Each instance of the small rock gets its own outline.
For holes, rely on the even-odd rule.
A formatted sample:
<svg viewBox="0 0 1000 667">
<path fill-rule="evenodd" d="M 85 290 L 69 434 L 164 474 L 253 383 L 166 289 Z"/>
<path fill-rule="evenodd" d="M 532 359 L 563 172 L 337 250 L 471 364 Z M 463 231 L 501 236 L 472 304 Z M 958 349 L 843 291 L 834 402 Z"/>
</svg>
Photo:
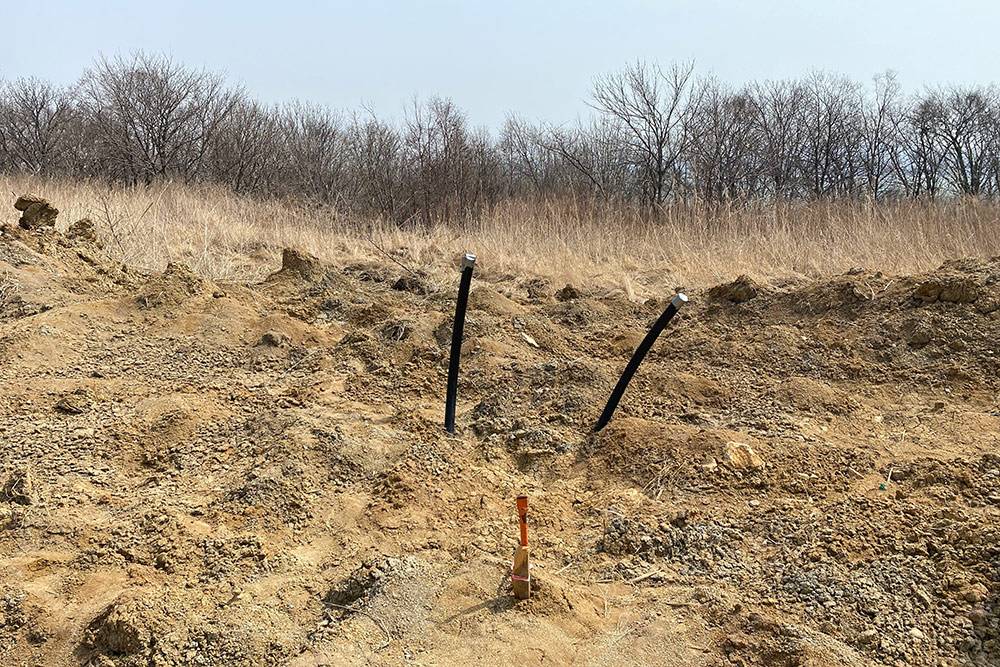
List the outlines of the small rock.
<svg viewBox="0 0 1000 667">
<path fill-rule="evenodd" d="M 27 210 L 31 206 L 38 203 L 48 203 L 45 199 L 36 195 L 30 194 L 24 194 L 17 198 L 14 204 L 15 209 L 22 212 Z"/>
<path fill-rule="evenodd" d="M 969 278 L 945 278 L 937 278 L 925 281 L 918 286 L 914 293 L 916 299 L 925 303 L 932 303 L 938 301 L 950 303 L 970 303 L 976 301 L 979 296 L 979 286 Z"/>
<path fill-rule="evenodd" d="M 764 461 L 749 445 L 737 442 L 730 442 L 725 445 L 723 457 L 728 466 L 735 470 L 759 469 L 764 466 Z"/>
<path fill-rule="evenodd" d="M 85 394 L 74 393 L 61 398 L 55 403 L 54 408 L 57 411 L 66 414 L 81 414 L 87 411 L 89 407 Z"/>
<path fill-rule="evenodd" d="M 961 590 L 960 597 L 964 600 L 971 603 L 981 603 L 986 599 L 989 593 L 987 587 L 982 584 L 973 584 Z"/>
<path fill-rule="evenodd" d="M 917 640 L 923 640 L 925 637 L 924 633 L 916 627 L 910 628 L 909 635 L 913 638 Z"/>
<path fill-rule="evenodd" d="M 715 457 L 710 455 L 705 457 L 703 461 L 699 466 L 703 472 L 714 472 L 718 467 L 718 463 Z"/>
<path fill-rule="evenodd" d="M 930 324 L 926 322 L 919 322 L 914 324 L 906 341 L 913 347 L 921 347 L 931 342 L 934 332 Z"/>
</svg>

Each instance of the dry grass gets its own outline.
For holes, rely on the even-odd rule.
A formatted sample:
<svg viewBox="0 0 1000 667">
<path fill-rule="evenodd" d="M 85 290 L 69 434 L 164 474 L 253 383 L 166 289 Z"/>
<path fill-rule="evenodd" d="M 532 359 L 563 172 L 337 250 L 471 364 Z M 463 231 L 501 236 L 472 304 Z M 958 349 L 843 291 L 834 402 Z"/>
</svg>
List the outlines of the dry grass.
<svg viewBox="0 0 1000 667">
<path fill-rule="evenodd" d="M 443 278 L 450 275 L 461 251 L 473 250 L 481 257 L 481 272 L 517 276 L 539 275 L 557 282 L 594 283 L 623 289 L 631 295 L 643 296 L 680 286 L 702 287 L 746 273 L 763 280 L 839 273 L 857 265 L 896 274 L 929 270 L 954 257 L 1000 255 L 1000 206 L 993 202 L 959 201 L 935 204 L 903 202 L 872 207 L 858 204 L 806 204 L 715 212 L 667 211 L 662 221 L 646 223 L 636 211 L 597 208 L 563 201 L 556 204 L 510 203 L 485 215 L 427 229 L 406 229 L 339 216 L 329 210 L 239 197 L 221 189 L 164 184 L 132 189 L 112 189 L 94 184 L 4 176 L 2 187 L 13 195 L 31 191 L 50 199 L 60 210 L 61 226 L 86 216 L 94 220 L 112 252 L 125 261 L 147 269 L 160 269 L 169 261 L 184 262 L 197 271 L 215 278 L 253 280 L 276 268 L 282 247 L 294 246 L 336 263 L 355 262 L 387 252 L 400 262 Z M 3 219 L 15 220 L 17 213 L 11 208 Z"/>
</svg>

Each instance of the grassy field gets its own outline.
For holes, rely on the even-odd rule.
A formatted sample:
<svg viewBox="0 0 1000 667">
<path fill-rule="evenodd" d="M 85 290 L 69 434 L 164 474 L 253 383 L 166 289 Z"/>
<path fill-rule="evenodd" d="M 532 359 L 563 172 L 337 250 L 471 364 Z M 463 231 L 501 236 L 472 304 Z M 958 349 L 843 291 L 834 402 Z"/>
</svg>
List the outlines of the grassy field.
<svg viewBox="0 0 1000 667">
<path fill-rule="evenodd" d="M 935 268 L 948 258 L 1000 255 L 1000 207 L 994 202 L 964 200 L 938 203 L 893 202 L 880 204 L 816 203 L 706 211 L 696 207 L 665 211 L 653 222 L 632 209 L 564 201 L 542 204 L 515 201 L 478 216 L 451 220 L 432 227 L 406 227 L 353 217 L 299 202 L 263 201 L 238 196 L 219 188 L 163 184 L 115 190 L 99 184 L 4 176 L 0 180 L 11 197 L 29 191 L 47 198 L 60 209 L 59 223 L 63 227 L 84 216 L 95 221 L 110 253 L 132 265 L 157 271 L 170 261 L 186 263 L 196 271 L 212 278 L 253 280 L 275 268 L 283 246 L 295 246 L 333 262 L 355 262 L 378 256 L 442 277 L 449 274 L 457 254 L 470 249 L 481 257 L 481 271 L 520 276 L 538 275 L 559 282 L 603 284 L 639 296 L 678 286 L 706 286 L 746 273 L 763 280 L 834 274 L 859 266 L 891 273 L 910 273 Z M 15 221 L 17 213 L 9 208 L 6 220 Z"/>
</svg>

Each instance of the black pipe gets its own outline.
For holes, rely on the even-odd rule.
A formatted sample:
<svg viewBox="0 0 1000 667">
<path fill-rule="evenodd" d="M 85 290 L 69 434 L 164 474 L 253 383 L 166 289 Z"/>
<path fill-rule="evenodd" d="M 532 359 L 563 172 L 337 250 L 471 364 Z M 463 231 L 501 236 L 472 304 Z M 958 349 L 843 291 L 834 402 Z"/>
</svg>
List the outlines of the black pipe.
<svg viewBox="0 0 1000 667">
<path fill-rule="evenodd" d="M 472 276 L 477 255 L 470 253 L 466 253 L 463 259 L 461 269 L 461 276 L 455 314 L 450 355 L 445 412 L 445 428 L 450 434 L 455 434 L 455 420 L 458 378 L 465 317 Z"/>
<path fill-rule="evenodd" d="M 667 307 L 655 322 L 632 356 L 610 396 L 602 414 L 594 428 L 594 432 L 599 432 L 611 419 L 629 383 L 638 367 L 660 334 L 683 304 L 689 299 L 682 293 L 677 293 Z"/>
</svg>

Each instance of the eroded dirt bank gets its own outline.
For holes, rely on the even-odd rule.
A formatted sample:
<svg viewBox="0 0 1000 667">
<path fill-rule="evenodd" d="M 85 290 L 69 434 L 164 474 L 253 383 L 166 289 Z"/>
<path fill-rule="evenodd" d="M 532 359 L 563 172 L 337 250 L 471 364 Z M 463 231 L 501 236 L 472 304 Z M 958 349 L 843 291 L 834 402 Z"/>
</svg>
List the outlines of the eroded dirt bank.
<svg viewBox="0 0 1000 667">
<path fill-rule="evenodd" d="M 1000 446 L 1000 259 L 955 261 L 928 275 L 901 277 L 860 270 L 820 281 L 761 286 L 747 280 L 691 293 L 691 299 L 637 374 L 612 424 L 597 437 L 588 433 L 621 369 L 665 301 L 636 302 L 598 285 L 562 285 L 486 274 L 476 279 L 468 317 L 457 438 L 440 428 L 454 285 L 437 285 L 390 262 L 334 267 L 288 252 L 284 267 L 260 285 L 215 284 L 173 264 L 161 275 L 143 275 L 109 261 L 91 236 L 4 227 L 0 242 L 0 663 L 29 665 L 490 664 L 832 665 L 987 665 L 1000 663 Z M 505 567 L 516 537 L 513 499 L 520 491 L 530 494 L 536 594 L 528 603 L 513 604 L 505 590 Z"/>
</svg>

